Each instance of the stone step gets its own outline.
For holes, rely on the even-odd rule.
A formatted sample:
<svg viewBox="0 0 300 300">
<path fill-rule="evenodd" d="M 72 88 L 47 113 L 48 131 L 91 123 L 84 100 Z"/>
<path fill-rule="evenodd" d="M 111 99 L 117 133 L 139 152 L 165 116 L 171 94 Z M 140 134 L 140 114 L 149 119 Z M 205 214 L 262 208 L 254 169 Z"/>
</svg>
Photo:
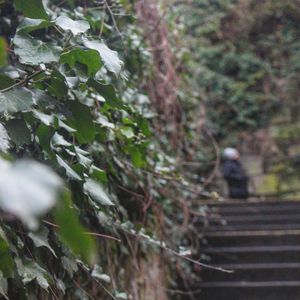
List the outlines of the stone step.
<svg viewBox="0 0 300 300">
<path fill-rule="evenodd" d="M 257 203 L 239 202 L 230 203 L 212 204 L 207 206 L 207 215 L 215 214 L 228 215 L 244 215 L 248 213 L 259 214 L 265 213 L 266 214 L 281 214 L 285 213 L 289 214 L 291 213 L 293 214 L 297 212 L 300 213 L 300 201 L 284 202 L 282 201 L 280 202 Z"/>
<path fill-rule="evenodd" d="M 224 247 L 212 248 L 214 247 L 201 249 L 201 252 L 206 253 L 244 253 L 255 253 L 259 252 L 260 253 L 265 252 L 269 253 L 278 252 L 282 253 L 285 252 L 296 252 L 300 251 L 300 245 L 297 246 L 291 245 L 283 246 L 262 246 L 242 247 Z"/>
<path fill-rule="evenodd" d="M 248 238 L 257 237 L 270 237 L 270 236 L 274 237 L 293 236 L 300 236 L 300 229 L 287 229 L 283 230 L 279 229 L 271 230 L 273 229 L 267 230 L 262 230 L 244 230 L 240 231 L 234 230 L 223 231 L 221 230 L 210 232 L 206 232 L 205 235 L 207 237 L 250 237 Z"/>
<path fill-rule="evenodd" d="M 240 224 L 234 225 L 224 225 L 206 226 L 208 227 L 204 229 L 208 235 L 211 232 L 233 232 L 237 231 L 237 232 L 242 235 L 245 231 L 247 235 L 250 231 L 257 231 L 261 230 L 266 231 L 276 231 L 295 230 L 299 230 L 299 235 L 300 233 L 300 221 L 299 223 L 287 224 L 246 224 L 238 225 Z M 261 231 L 260 234 L 262 234 Z"/>
<path fill-rule="evenodd" d="M 204 253 L 207 258 L 204 262 L 208 263 L 213 262 L 214 264 L 231 263 L 239 263 L 243 262 L 248 263 L 270 263 L 275 261 L 280 263 L 287 262 L 299 262 L 300 252 L 300 245 L 296 246 L 263 246 L 233 247 L 209 247 L 201 249 L 201 253 Z"/>
<path fill-rule="evenodd" d="M 244 235 L 233 234 L 237 232 L 235 231 L 231 234 L 221 235 L 225 232 L 219 232 L 215 235 L 211 233 L 209 235 L 205 235 L 203 240 L 200 241 L 203 248 L 208 247 L 236 247 L 241 246 L 239 247 L 258 246 L 275 246 L 288 245 L 295 246 L 300 245 L 300 236 L 294 232 L 290 234 L 284 233 L 280 235 L 264 234 L 258 234 L 252 230 L 248 235 Z"/>
<path fill-rule="evenodd" d="M 199 283 L 199 287 L 204 288 L 279 288 L 285 288 L 294 287 L 299 288 L 299 292 L 300 290 L 300 281 L 219 281 L 221 282 L 216 281 L 212 281 L 210 282 L 203 282 Z"/>
<path fill-rule="evenodd" d="M 208 269 L 203 269 L 200 275 L 203 279 L 197 286 L 202 292 L 193 298 L 199 300 L 296 300 L 300 299 L 300 201 L 278 201 L 274 200 L 266 202 L 254 201 L 233 201 L 222 203 L 208 203 L 207 219 L 195 216 L 195 223 L 199 225 L 199 232 L 205 237 L 201 241 L 202 249 L 198 250 L 202 253 L 202 261 L 208 264 L 233 271 L 231 274 Z"/>
<path fill-rule="evenodd" d="M 280 224 L 285 223 L 283 224 L 296 223 L 300 223 L 300 214 L 284 214 L 276 215 L 271 214 L 269 215 L 265 215 L 259 214 L 261 215 L 246 215 L 238 216 L 240 215 L 234 216 L 222 216 L 218 215 L 208 216 L 205 218 L 199 218 L 195 221 L 201 224 L 208 224 L 212 225 L 219 224 L 225 225 L 240 224 L 253 224 L 255 221 L 255 224 L 261 224 L 276 223 Z"/>
<path fill-rule="evenodd" d="M 212 284 L 207 287 L 202 287 L 201 292 L 195 293 L 194 298 L 188 297 L 184 298 L 184 300 L 188 300 L 192 299 L 197 300 L 300 300 L 300 282 L 293 281 L 291 282 L 278 282 L 254 283 L 248 284 L 244 282 L 232 286 L 228 286 L 228 284 L 223 284 L 218 283 L 218 285 Z M 194 288 L 200 289 L 198 286 Z"/>
<path fill-rule="evenodd" d="M 270 281 L 300 281 L 300 272 L 299 263 L 259 263 L 246 264 L 216 264 L 216 266 L 221 267 L 227 270 L 233 270 L 232 274 L 218 271 L 214 271 L 207 269 L 202 271 L 202 278 L 205 282 L 209 282 L 213 281 L 215 282 L 224 281 L 228 282 L 243 281 L 251 282 Z"/>
<path fill-rule="evenodd" d="M 239 216 L 252 214 L 252 216 L 265 214 L 266 215 L 291 214 L 300 213 L 300 203 L 296 205 L 287 205 L 265 206 L 254 206 L 256 207 L 249 206 L 241 207 L 237 206 L 229 207 L 210 207 L 207 213 L 208 217 L 211 214 L 218 214 L 222 216 Z"/>
</svg>

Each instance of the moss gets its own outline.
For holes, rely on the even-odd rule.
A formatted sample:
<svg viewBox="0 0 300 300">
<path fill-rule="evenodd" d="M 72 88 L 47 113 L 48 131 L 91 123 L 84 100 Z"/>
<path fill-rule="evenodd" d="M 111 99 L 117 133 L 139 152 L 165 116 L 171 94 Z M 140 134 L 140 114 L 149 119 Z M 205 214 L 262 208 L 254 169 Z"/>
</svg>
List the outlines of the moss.
<svg viewBox="0 0 300 300">
<path fill-rule="evenodd" d="M 274 174 L 268 174 L 270 175 L 265 175 L 262 180 L 260 185 L 256 188 L 258 194 L 273 194 L 278 192 L 278 190 L 280 183 L 278 176 L 277 176 Z"/>
</svg>

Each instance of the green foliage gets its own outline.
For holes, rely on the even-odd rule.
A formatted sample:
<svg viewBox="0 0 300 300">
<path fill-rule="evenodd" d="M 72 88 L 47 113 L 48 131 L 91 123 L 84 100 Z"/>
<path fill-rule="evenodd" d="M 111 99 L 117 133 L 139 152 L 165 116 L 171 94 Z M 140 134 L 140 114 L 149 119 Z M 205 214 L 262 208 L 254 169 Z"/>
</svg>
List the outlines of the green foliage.
<svg viewBox="0 0 300 300">
<path fill-rule="evenodd" d="M 32 95 L 27 89 L 23 88 L 17 88 L 0 94 L 0 112 L 3 113 L 9 113 L 24 112 L 29 111 L 32 107 L 34 103 L 34 101 Z"/>
<path fill-rule="evenodd" d="M 36 39 L 31 36 L 27 33 L 23 31 L 19 31 L 16 35 L 14 39 L 15 53 L 19 58 L 21 63 L 35 66 L 43 63 L 48 64 L 48 63 L 57 62 L 59 59 L 60 50 L 59 47 L 56 47 L 50 43 L 46 43 Z"/>
<path fill-rule="evenodd" d="M 47 19 L 47 14 L 43 5 L 42 0 L 29 0 L 25 2 L 21 0 L 14 0 L 16 7 L 19 10 L 24 14 L 24 16 L 34 19 Z"/>
<path fill-rule="evenodd" d="M 60 226 L 58 231 L 59 235 L 64 243 L 71 248 L 74 253 L 81 256 L 85 261 L 91 264 L 95 263 L 96 257 L 96 248 L 93 239 L 84 232 L 84 228 L 82 226 L 78 221 L 78 218 L 75 212 L 71 207 L 72 203 L 68 192 L 65 192 L 55 211 L 55 219 L 58 225 Z"/>
<path fill-rule="evenodd" d="M 128 279 L 134 275 L 125 260 L 131 260 L 131 243 L 125 229 L 128 224 L 141 228 L 148 222 L 149 228 L 140 231 L 151 233 L 156 216 L 150 207 L 154 201 L 158 212 L 166 197 L 159 192 L 168 182 L 159 176 L 162 169 L 163 177 L 176 168 L 170 166 L 175 162 L 160 149 L 159 142 L 152 140 L 151 119 L 154 115 L 149 106 L 149 100 L 138 89 L 143 80 L 143 74 L 152 72 L 148 54 L 137 26 L 124 10 L 117 21 L 110 11 L 99 8 L 97 3 L 82 7 L 79 1 L 51 1 L 47 2 L 36 0 L 22 1 L 0 3 L 1 16 L 5 17 L 0 24 L 6 24 L 0 30 L 0 126 L 0 149 L 7 152 L 1 161 L 0 172 L 7 175 L 0 177 L 0 206 L 12 221 L 0 220 L 3 236 L 0 240 L 0 293 L 12 299 L 44 298 L 44 290 L 61 299 L 81 299 L 85 288 L 95 292 L 96 299 L 105 299 L 106 292 L 110 291 L 119 299 L 125 299 L 129 294 Z M 96 292 L 91 287 L 91 280 L 108 285 L 104 290 L 100 287 Z M 115 23 L 123 27 L 124 33 L 121 38 Z M 124 7 L 131 7 L 128 1 L 122 1 Z M 7 42 L 11 40 L 10 51 L 7 53 Z M 11 26 L 7 26 L 5 19 L 11 21 Z M 178 196 L 176 189 L 172 189 L 172 194 Z M 167 205 L 171 216 L 173 207 Z M 143 246 L 140 251 L 147 251 L 147 247 Z M 175 246 L 180 242 L 176 236 Z M 112 49 L 123 49 L 118 52 Z M 118 245 L 119 238 L 123 243 Z M 138 231 L 132 230 L 138 236 Z"/>
<path fill-rule="evenodd" d="M 1 38 L 0 39 L 0 67 L 5 66 L 7 62 L 7 56 L 6 49 L 7 45 L 5 39 Z"/>
<path fill-rule="evenodd" d="M 234 133 L 243 130 L 254 130 L 268 125 L 273 116 L 280 112 L 283 107 L 294 101 L 297 78 L 297 63 L 299 56 L 298 42 L 296 37 L 299 33 L 298 21 L 300 14 L 299 8 L 295 1 L 270 0 L 258 2 L 250 0 L 241 1 L 233 0 L 220 0 L 214 1 L 198 0 L 192 2 L 193 10 L 189 15 L 190 4 L 180 9 L 181 15 L 186 16 L 186 32 L 190 37 L 190 47 L 193 52 L 193 59 L 190 67 L 195 75 L 195 85 L 198 89 L 206 105 L 212 129 L 222 138 L 226 137 L 228 132 Z"/>
</svg>

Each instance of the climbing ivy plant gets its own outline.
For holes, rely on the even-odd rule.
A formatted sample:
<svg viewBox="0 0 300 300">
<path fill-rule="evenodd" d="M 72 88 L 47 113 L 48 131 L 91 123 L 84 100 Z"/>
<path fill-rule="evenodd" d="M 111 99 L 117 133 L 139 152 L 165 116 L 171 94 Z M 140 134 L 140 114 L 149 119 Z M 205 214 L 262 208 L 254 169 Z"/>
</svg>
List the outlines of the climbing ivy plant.
<svg viewBox="0 0 300 300">
<path fill-rule="evenodd" d="M 149 57 L 138 32 L 126 10 L 130 5 L 125 1 L 55 1 L 30 0 L 26 1 L 0 1 L 0 145 L 2 153 L 0 163 L 0 206 L 2 210 L 0 224 L 0 294 L 7 299 L 86 299 L 90 290 L 99 298 L 127 299 L 125 280 L 118 280 L 124 276 L 124 267 L 120 262 L 129 254 L 126 244 L 119 246 L 120 241 L 140 232 L 130 221 L 143 222 L 144 216 L 139 210 L 146 212 L 155 196 L 159 199 L 157 190 L 147 186 L 163 187 L 167 182 L 156 175 L 169 172 L 171 161 L 154 147 L 149 147 L 151 136 L 149 120 L 153 117 L 146 96 L 137 90 L 137 82 Z M 125 65 L 126 60 L 137 67 L 130 71 Z M 136 205 L 135 201 L 145 200 L 149 202 Z M 150 171 L 156 174 L 155 178 L 149 178 Z M 149 237 L 142 228 L 144 239 Z M 118 256 L 119 264 L 114 260 Z"/>
</svg>

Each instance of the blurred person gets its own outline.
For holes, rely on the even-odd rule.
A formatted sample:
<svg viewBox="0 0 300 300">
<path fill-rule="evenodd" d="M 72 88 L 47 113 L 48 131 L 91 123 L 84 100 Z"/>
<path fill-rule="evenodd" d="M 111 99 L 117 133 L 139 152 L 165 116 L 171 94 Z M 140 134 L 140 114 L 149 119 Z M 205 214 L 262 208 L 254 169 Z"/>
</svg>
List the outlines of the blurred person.
<svg viewBox="0 0 300 300">
<path fill-rule="evenodd" d="M 229 191 L 229 198 L 236 199 L 246 199 L 249 197 L 248 186 L 248 178 L 244 170 L 240 161 L 240 155 L 237 149 L 233 148 L 224 148 L 224 153 L 223 176 L 227 183 Z"/>
</svg>

